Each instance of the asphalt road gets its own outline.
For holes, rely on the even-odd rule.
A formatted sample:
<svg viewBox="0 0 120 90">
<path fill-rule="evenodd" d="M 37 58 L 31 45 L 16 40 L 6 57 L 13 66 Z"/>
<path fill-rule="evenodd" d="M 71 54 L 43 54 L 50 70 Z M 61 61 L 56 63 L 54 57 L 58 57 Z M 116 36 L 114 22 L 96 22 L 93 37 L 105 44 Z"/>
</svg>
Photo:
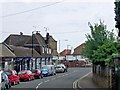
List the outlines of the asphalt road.
<svg viewBox="0 0 120 90">
<path fill-rule="evenodd" d="M 19 85 L 12 86 L 10 90 L 14 89 L 15 87 L 15 89 L 22 88 L 26 89 L 25 88 L 27 89 L 28 88 L 34 89 L 45 88 L 67 88 L 65 89 L 69 88 L 73 88 L 73 83 L 78 79 L 88 73 L 91 72 L 91 68 L 89 67 L 82 68 L 84 67 L 80 68 L 70 68 L 69 67 L 68 72 L 64 73 L 60 73 L 56 75 L 47 77 L 45 77 L 42 79 L 37 79 L 30 81 L 22 82 L 21 81 Z"/>
</svg>

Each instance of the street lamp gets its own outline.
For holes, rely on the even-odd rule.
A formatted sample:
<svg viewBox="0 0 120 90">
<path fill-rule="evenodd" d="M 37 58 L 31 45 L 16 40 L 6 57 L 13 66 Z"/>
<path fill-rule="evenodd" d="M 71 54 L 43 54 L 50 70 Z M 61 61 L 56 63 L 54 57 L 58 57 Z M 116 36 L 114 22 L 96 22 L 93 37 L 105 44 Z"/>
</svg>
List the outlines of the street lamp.
<svg viewBox="0 0 120 90">
<path fill-rule="evenodd" d="M 32 31 L 32 60 L 31 65 L 32 63 L 31 68 L 32 70 L 33 68 L 33 51 L 34 45 L 33 38 L 34 32 L 39 33 L 37 32 L 41 32 L 39 31 Z M 35 29 L 37 28 L 35 27 L 34 25 Z"/>
<path fill-rule="evenodd" d="M 66 40 L 59 40 L 59 52 L 60 54 L 61 45 L 61 41 L 69 41 L 65 39 Z"/>
</svg>

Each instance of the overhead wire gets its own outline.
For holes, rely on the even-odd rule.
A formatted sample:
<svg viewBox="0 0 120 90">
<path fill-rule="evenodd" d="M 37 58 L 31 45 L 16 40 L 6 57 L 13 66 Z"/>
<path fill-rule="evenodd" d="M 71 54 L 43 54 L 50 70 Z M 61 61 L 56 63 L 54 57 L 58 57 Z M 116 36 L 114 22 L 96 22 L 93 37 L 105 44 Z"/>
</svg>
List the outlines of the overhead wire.
<svg viewBox="0 0 120 90">
<path fill-rule="evenodd" d="M 78 30 L 80 31 L 75 31 L 63 32 L 53 32 L 55 33 L 51 32 L 50 34 L 65 34 L 68 33 L 66 34 L 73 33 L 77 33 L 81 32 L 79 33 L 86 32 L 85 30 Z M 1 33 L 14 33 L 12 32 L 4 32 L 4 31 Z M 28 34 L 32 34 L 30 33 L 25 33 Z M 17 32 L 16 31 L 16 33 L 17 33 Z"/>
<path fill-rule="evenodd" d="M 3 18 L 12 16 L 25 13 L 29 12 L 43 8 L 47 7 L 60 3 L 64 1 L 65 0 L 61 0 L 63 1 L 53 3 L 46 5 L 35 8 L 32 9 L 19 12 L 6 15 L 0 16 Z"/>
</svg>

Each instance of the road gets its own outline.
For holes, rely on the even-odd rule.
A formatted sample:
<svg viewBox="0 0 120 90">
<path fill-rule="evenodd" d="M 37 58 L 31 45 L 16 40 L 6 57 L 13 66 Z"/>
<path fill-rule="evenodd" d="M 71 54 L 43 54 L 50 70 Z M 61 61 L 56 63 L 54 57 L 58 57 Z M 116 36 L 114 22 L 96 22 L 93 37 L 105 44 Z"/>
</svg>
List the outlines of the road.
<svg viewBox="0 0 120 90">
<path fill-rule="evenodd" d="M 60 73 L 56 75 L 47 77 L 45 77 L 42 79 L 37 79 L 30 81 L 22 82 L 18 85 L 12 86 L 13 87 L 9 90 L 15 89 L 14 88 L 18 89 L 19 88 L 27 88 L 25 89 L 30 88 L 34 89 L 45 88 L 67 88 L 65 89 L 70 88 L 72 89 L 73 87 L 73 83 L 78 79 L 81 77 L 82 77 L 88 73 L 91 72 L 91 68 L 87 67 L 83 68 L 83 67 L 81 68 L 70 68 L 69 67 L 68 72 L 64 73 Z"/>
</svg>

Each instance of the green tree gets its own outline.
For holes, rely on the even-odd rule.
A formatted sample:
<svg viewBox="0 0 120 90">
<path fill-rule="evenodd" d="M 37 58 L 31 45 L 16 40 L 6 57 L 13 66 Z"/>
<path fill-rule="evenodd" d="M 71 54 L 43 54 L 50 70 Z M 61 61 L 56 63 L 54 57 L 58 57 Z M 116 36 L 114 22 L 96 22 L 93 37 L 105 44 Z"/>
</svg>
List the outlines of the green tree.
<svg viewBox="0 0 120 90">
<path fill-rule="evenodd" d="M 88 34 L 86 35 L 87 39 L 85 46 L 84 55 L 85 53 L 87 57 L 88 57 L 95 62 L 98 61 L 107 61 L 108 59 L 109 58 L 110 58 L 112 54 L 117 53 L 116 45 L 115 40 L 115 36 L 112 29 L 112 32 L 108 31 L 106 27 L 106 25 L 104 25 L 104 23 L 100 21 L 100 23 L 98 24 L 94 24 L 94 26 L 92 26 L 89 22 L 89 26 L 91 30 L 91 34 Z"/>
</svg>

